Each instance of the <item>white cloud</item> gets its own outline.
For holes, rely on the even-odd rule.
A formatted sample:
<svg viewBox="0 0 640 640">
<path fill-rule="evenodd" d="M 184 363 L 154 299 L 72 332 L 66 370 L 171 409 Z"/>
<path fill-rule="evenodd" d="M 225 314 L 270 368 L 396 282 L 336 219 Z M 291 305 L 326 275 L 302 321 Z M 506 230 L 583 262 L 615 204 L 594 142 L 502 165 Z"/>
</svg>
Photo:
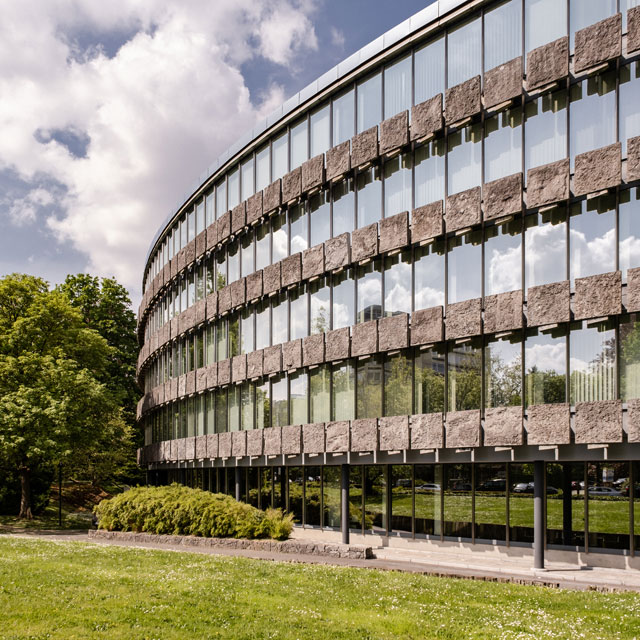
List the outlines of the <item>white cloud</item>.
<svg viewBox="0 0 640 640">
<path fill-rule="evenodd" d="M 330 30 L 331 40 L 332 45 L 343 51 L 345 44 L 345 36 L 343 32 L 339 29 L 334 26 L 332 26 Z"/>
<path fill-rule="evenodd" d="M 114 275 L 138 297 L 143 263 L 150 240 L 179 197 L 220 153 L 284 99 L 282 88 L 272 86 L 265 96 L 251 97 L 239 67 L 261 56 L 274 63 L 288 66 L 300 51 L 317 48 L 316 36 L 309 18 L 314 6 L 294 0 L 231 0 L 149 3 L 138 0 L 116 0 L 102 4 L 77 0 L 24 0 L 4 6 L 0 32 L 0 93 L 11 98 L 0 101 L 0 171 L 12 171 L 33 187 L 26 197 L 6 204 L 12 220 L 19 224 L 34 219 L 41 208 L 56 204 L 60 210 L 46 220 L 52 232 L 88 254 L 87 268 L 98 275 Z M 35 133 L 57 131 L 70 131 L 89 140 L 85 157 L 74 156 L 65 144 Z M 62 186 L 48 194 L 38 187 L 44 177 Z M 103 42 L 121 41 L 108 58 Z M 82 45 L 91 35 L 92 45 Z"/>
</svg>

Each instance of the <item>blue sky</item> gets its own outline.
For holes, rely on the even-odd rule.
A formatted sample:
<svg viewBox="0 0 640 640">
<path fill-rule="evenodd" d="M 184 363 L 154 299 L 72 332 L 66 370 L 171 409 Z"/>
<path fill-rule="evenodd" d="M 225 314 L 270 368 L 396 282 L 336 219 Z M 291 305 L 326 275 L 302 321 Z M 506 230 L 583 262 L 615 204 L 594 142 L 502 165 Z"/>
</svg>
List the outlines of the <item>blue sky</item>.
<svg viewBox="0 0 640 640">
<path fill-rule="evenodd" d="M 84 0 L 23 0 L 4 6 L 0 34 L 0 94 L 6 97 L 0 104 L 0 272 L 28 272 L 56 283 L 68 273 L 87 271 L 100 276 L 114 276 L 128 288 L 137 307 L 144 258 L 151 239 L 182 193 L 222 151 L 287 98 L 370 41 L 429 4 L 431 0 L 344 0 L 179 0 L 148 3 L 141 0 L 113 0 L 105 4 Z"/>
</svg>

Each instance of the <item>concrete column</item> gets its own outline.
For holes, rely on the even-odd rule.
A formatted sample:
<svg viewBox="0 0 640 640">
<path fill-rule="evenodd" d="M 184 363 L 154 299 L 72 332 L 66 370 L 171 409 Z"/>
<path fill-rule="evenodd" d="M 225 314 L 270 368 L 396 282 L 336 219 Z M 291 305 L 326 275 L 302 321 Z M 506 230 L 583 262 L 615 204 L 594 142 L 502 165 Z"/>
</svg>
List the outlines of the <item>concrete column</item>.
<svg viewBox="0 0 640 640">
<path fill-rule="evenodd" d="M 545 489 L 544 474 L 544 461 L 535 461 L 534 464 L 534 563 L 534 569 L 544 569 L 544 551 L 545 533 L 544 510 Z"/>
<path fill-rule="evenodd" d="M 562 466 L 563 477 L 562 488 L 563 494 L 562 498 L 563 510 L 563 532 L 562 537 L 563 541 L 563 545 L 571 545 L 572 529 L 572 500 L 571 477 L 571 465 L 568 463 L 563 463 Z"/>
<path fill-rule="evenodd" d="M 350 473 L 348 464 L 341 464 L 341 521 L 342 543 L 345 544 L 349 544 L 350 539 L 349 522 L 349 477 Z"/>
<path fill-rule="evenodd" d="M 235 467 L 235 499 L 239 502 L 241 499 L 241 473 L 243 469 L 239 467 Z"/>
</svg>

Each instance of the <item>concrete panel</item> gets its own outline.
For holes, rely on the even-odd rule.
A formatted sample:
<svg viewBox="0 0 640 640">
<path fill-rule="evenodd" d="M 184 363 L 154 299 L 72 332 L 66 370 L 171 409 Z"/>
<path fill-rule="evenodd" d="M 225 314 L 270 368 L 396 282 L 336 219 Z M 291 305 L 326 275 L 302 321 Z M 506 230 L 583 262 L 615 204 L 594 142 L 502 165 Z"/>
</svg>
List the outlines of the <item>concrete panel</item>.
<svg viewBox="0 0 640 640">
<path fill-rule="evenodd" d="M 378 434 L 377 419 L 372 418 L 370 419 L 360 419 L 351 421 L 351 426 L 350 433 L 351 441 L 350 450 L 353 452 L 360 452 L 377 451 L 378 445 Z"/>
<path fill-rule="evenodd" d="M 216 387 L 218 383 L 217 370 L 217 363 L 213 363 L 206 366 L 207 374 L 207 388 L 211 389 Z"/>
<path fill-rule="evenodd" d="M 224 242 L 230 237 L 231 231 L 231 211 L 228 211 L 218 218 L 218 243 Z"/>
<path fill-rule="evenodd" d="M 301 168 L 302 192 L 307 192 L 320 186 L 324 181 L 324 154 L 319 154 L 303 163 Z"/>
<path fill-rule="evenodd" d="M 409 450 L 409 421 L 408 416 L 394 416 L 390 417 L 383 417 L 379 419 L 379 442 L 380 450 L 384 451 L 405 450 Z"/>
<path fill-rule="evenodd" d="M 376 256 L 378 251 L 378 227 L 376 222 L 367 226 L 354 230 L 351 235 L 351 257 L 353 262 L 358 262 Z"/>
<path fill-rule="evenodd" d="M 380 253 L 384 253 L 401 248 L 409 244 L 409 216 L 408 212 L 402 212 L 391 217 L 382 219 L 379 224 L 380 229 L 379 248 Z"/>
<path fill-rule="evenodd" d="M 481 102 L 481 81 L 480 76 L 476 76 L 464 82 L 446 90 L 445 109 L 445 118 L 448 125 L 455 123 L 481 112 L 482 107 Z"/>
<path fill-rule="evenodd" d="M 518 97 L 522 94 L 522 78 L 523 74 L 522 65 L 522 58 L 518 57 L 486 72 L 484 76 L 484 102 L 485 108 L 490 108 L 512 99 Z"/>
<path fill-rule="evenodd" d="M 278 291 L 281 287 L 281 261 L 268 266 L 263 269 L 263 293 L 266 295 Z"/>
<path fill-rule="evenodd" d="M 217 221 L 215 221 L 207 227 L 206 232 L 206 242 L 207 250 L 211 250 L 217 245 L 218 241 L 217 225 Z"/>
<path fill-rule="evenodd" d="M 242 230 L 246 224 L 246 207 L 245 202 L 242 202 L 233 208 L 231 218 L 231 232 L 235 234 Z"/>
<path fill-rule="evenodd" d="M 269 428 L 263 429 L 263 439 L 264 455 L 280 455 L 282 452 L 282 428 L 278 427 Z"/>
<path fill-rule="evenodd" d="M 628 312 L 633 312 L 640 311 L 640 268 L 636 268 L 627 270 L 627 281 L 626 302 L 625 307 Z"/>
<path fill-rule="evenodd" d="M 521 406 L 513 406 L 509 407 L 489 408 L 485 409 L 484 434 L 484 446 L 518 446 L 523 444 L 523 419 Z"/>
<path fill-rule="evenodd" d="M 186 395 L 187 391 L 186 390 L 186 385 L 187 377 L 186 375 L 182 375 L 177 378 L 178 382 L 178 397 L 182 397 Z"/>
<path fill-rule="evenodd" d="M 252 379 L 260 377 L 263 375 L 263 350 L 256 350 L 258 351 L 253 351 L 247 354 L 247 378 Z"/>
<path fill-rule="evenodd" d="M 218 291 L 218 314 L 223 315 L 227 313 L 231 310 L 231 290 L 230 286 L 226 286 L 219 290 Z"/>
<path fill-rule="evenodd" d="M 279 179 L 272 183 L 263 190 L 263 212 L 267 214 L 276 209 L 282 204 L 281 184 L 281 180 Z"/>
<path fill-rule="evenodd" d="M 263 211 L 263 192 L 259 190 L 259 192 L 250 197 L 247 201 L 246 208 L 246 221 L 248 225 L 255 223 L 261 218 Z"/>
<path fill-rule="evenodd" d="M 302 261 L 300 252 L 299 252 L 285 258 L 281 261 L 282 279 L 282 287 L 287 287 L 291 285 L 298 284 L 302 278 Z"/>
<path fill-rule="evenodd" d="M 326 180 L 330 181 L 340 177 L 350 171 L 351 167 L 350 141 L 348 140 L 330 149 L 326 153 Z"/>
<path fill-rule="evenodd" d="M 485 334 L 502 332 L 521 328 L 523 317 L 523 294 L 522 290 L 513 291 L 489 296 L 485 297 L 484 328 Z"/>
<path fill-rule="evenodd" d="M 626 165 L 627 177 L 627 182 L 630 182 L 640 180 L 640 136 L 638 136 L 627 140 L 627 161 Z"/>
<path fill-rule="evenodd" d="M 457 448 L 476 447 L 480 446 L 480 410 L 467 410 L 446 413 L 446 448 Z"/>
<path fill-rule="evenodd" d="M 324 333 L 319 333 L 304 338 L 302 341 L 303 363 L 305 367 L 322 364 L 324 361 Z"/>
<path fill-rule="evenodd" d="M 246 284 L 246 300 L 249 302 L 256 300 L 262 296 L 263 272 L 260 270 L 248 275 L 245 280 Z"/>
<path fill-rule="evenodd" d="M 325 334 L 325 360 L 328 362 L 345 359 L 350 357 L 350 336 L 349 327 L 345 327 L 337 330 L 330 331 Z"/>
<path fill-rule="evenodd" d="M 377 352 L 377 339 L 378 335 L 377 324 L 377 320 L 366 322 L 353 325 L 351 329 L 352 333 L 351 344 L 351 355 L 355 357 L 358 356 L 371 354 Z"/>
<path fill-rule="evenodd" d="M 573 191 L 576 196 L 587 194 L 614 187 L 621 183 L 621 142 L 577 155 L 575 159 L 575 169 L 573 181 Z"/>
<path fill-rule="evenodd" d="M 246 379 L 247 375 L 247 365 L 246 354 L 235 356 L 232 359 L 232 380 L 234 383 L 238 382 L 242 382 Z"/>
<path fill-rule="evenodd" d="M 219 448 L 218 445 L 218 438 L 219 434 L 207 434 L 206 438 L 207 442 L 206 444 L 207 452 L 207 458 L 212 459 L 218 457 Z"/>
<path fill-rule="evenodd" d="M 231 300 L 231 308 L 234 309 L 241 306 L 245 304 L 246 299 L 245 278 L 240 278 L 229 285 Z"/>
<path fill-rule="evenodd" d="M 237 431 L 232 433 L 232 457 L 243 457 L 247 455 L 247 442 L 246 431 Z"/>
<path fill-rule="evenodd" d="M 475 187 L 473 188 L 447 197 L 446 202 L 446 228 L 447 232 L 455 231 L 473 226 L 481 222 L 481 187 Z"/>
<path fill-rule="evenodd" d="M 412 213 L 411 230 L 411 242 L 416 243 L 433 239 L 443 234 L 444 228 L 443 201 L 442 200 L 414 209 Z"/>
<path fill-rule="evenodd" d="M 232 456 L 232 432 L 225 432 L 218 434 L 218 453 L 219 457 L 224 458 L 228 458 Z"/>
<path fill-rule="evenodd" d="M 568 37 L 566 36 L 537 48 L 527 54 L 527 87 L 529 91 L 546 85 L 567 77 L 569 73 L 569 44 Z"/>
<path fill-rule="evenodd" d="M 527 424 L 527 441 L 529 445 L 569 444 L 571 440 L 570 413 L 570 408 L 568 403 L 559 403 L 557 404 L 551 404 L 529 405 L 527 411 L 528 415 Z"/>
<path fill-rule="evenodd" d="M 440 413 L 432 413 L 430 414 L 418 414 L 410 416 L 410 448 L 413 450 L 421 450 L 441 448 L 444 446 L 444 438 L 443 415 Z"/>
<path fill-rule="evenodd" d="M 621 272 L 617 271 L 583 278 L 576 278 L 575 283 L 575 293 L 573 303 L 574 318 L 577 320 L 621 314 L 622 310 L 621 289 Z"/>
<path fill-rule="evenodd" d="M 263 453 L 263 429 L 254 429 L 246 432 L 247 434 L 247 450 L 246 455 L 251 456 L 261 456 Z"/>
<path fill-rule="evenodd" d="M 205 391 L 207 388 L 207 367 L 202 367 L 197 369 L 195 373 L 196 375 L 196 392 Z"/>
<path fill-rule="evenodd" d="M 216 290 L 206 297 L 206 320 L 213 320 L 216 318 L 218 309 L 217 300 L 218 296 Z"/>
<path fill-rule="evenodd" d="M 411 323 L 410 340 L 411 346 L 416 346 L 434 343 L 442 341 L 444 337 L 443 322 L 443 310 L 442 306 L 425 309 L 416 311 L 411 314 Z"/>
<path fill-rule="evenodd" d="M 282 427 L 282 453 L 288 455 L 299 455 L 302 451 L 302 429 L 301 425 L 290 425 Z"/>
<path fill-rule="evenodd" d="M 627 52 L 630 53 L 640 51 L 640 6 L 631 8 L 627 10 Z"/>
<path fill-rule="evenodd" d="M 330 271 L 344 267 L 350 262 L 349 233 L 343 233 L 336 237 L 329 240 L 324 243 L 325 251 L 325 270 Z"/>
<path fill-rule="evenodd" d="M 185 459 L 189 460 L 193 460 L 195 457 L 195 437 L 189 437 L 185 439 Z"/>
<path fill-rule="evenodd" d="M 321 275 L 325 271 L 324 260 L 324 244 L 320 244 L 316 246 L 305 250 L 302 254 L 302 278 L 306 280 Z"/>
<path fill-rule="evenodd" d="M 570 285 L 569 281 L 561 281 L 563 282 L 552 283 L 529 288 L 527 292 L 527 324 L 530 326 L 541 326 L 570 321 Z"/>
<path fill-rule="evenodd" d="M 640 399 L 627 400 L 627 440 L 631 443 L 636 443 L 640 442 Z"/>
<path fill-rule="evenodd" d="M 413 107 L 412 106 L 410 132 L 411 140 L 415 140 L 423 138 L 430 138 L 443 128 L 443 96 L 441 93 Z"/>
<path fill-rule="evenodd" d="M 185 253 L 185 267 L 189 267 L 195 260 L 196 250 L 195 239 L 189 241 L 184 249 Z"/>
<path fill-rule="evenodd" d="M 302 339 L 297 339 L 292 341 L 287 342 L 282 345 L 282 364 L 283 370 L 288 371 L 298 369 L 302 367 Z"/>
<path fill-rule="evenodd" d="M 282 370 L 281 351 L 281 345 L 273 345 L 275 346 L 268 347 L 263 350 L 263 375 L 269 375 L 278 373 Z"/>
<path fill-rule="evenodd" d="M 218 362 L 217 365 L 217 382 L 218 386 L 222 386 L 230 384 L 231 380 L 231 359 L 225 359 Z"/>
<path fill-rule="evenodd" d="M 347 452 L 349 449 L 349 421 L 326 422 L 325 432 L 326 444 L 326 451 L 329 453 L 334 453 Z"/>
<path fill-rule="evenodd" d="M 201 232 L 196 236 L 195 241 L 196 248 L 195 255 L 196 260 L 205 254 L 206 250 L 206 230 Z"/>
<path fill-rule="evenodd" d="M 622 420 L 622 405 L 620 400 L 609 400 L 611 401 L 588 402 L 576 403 L 575 408 L 576 412 L 574 425 L 575 431 L 575 443 L 580 444 L 588 444 L 621 442 L 623 437 Z"/>
<path fill-rule="evenodd" d="M 491 182 L 484 185 L 483 190 L 483 204 L 484 220 L 490 220 L 497 219 L 519 213 L 522 209 L 522 173 L 517 173 Z"/>
<path fill-rule="evenodd" d="M 577 31 L 575 35 L 574 70 L 578 72 L 596 66 L 621 55 L 622 51 L 622 17 L 620 13 Z"/>
<path fill-rule="evenodd" d="M 288 203 L 293 201 L 300 197 L 302 190 L 302 171 L 300 166 L 285 175 L 282 179 L 282 199 L 283 203 Z"/>
<path fill-rule="evenodd" d="M 404 313 L 383 318 L 378 321 L 378 342 L 380 351 L 387 351 L 408 348 L 408 322 L 409 318 L 408 314 Z"/>
<path fill-rule="evenodd" d="M 384 154 L 398 149 L 408 144 L 409 140 L 409 126 L 408 111 L 402 111 L 394 116 L 383 121 L 380 126 L 380 154 Z"/>
<path fill-rule="evenodd" d="M 305 454 L 312 454 L 323 453 L 325 450 L 325 427 L 324 423 L 311 423 L 302 425 L 302 430 L 303 450 Z"/>
<path fill-rule="evenodd" d="M 378 154 L 378 149 L 377 126 L 373 127 L 354 136 L 351 141 L 351 162 L 353 167 L 359 167 L 377 158 Z"/>
<path fill-rule="evenodd" d="M 186 454 L 186 438 L 182 438 L 174 441 L 177 445 L 176 450 L 176 459 L 180 461 L 187 459 Z"/>
<path fill-rule="evenodd" d="M 462 338 L 481 334 L 481 299 L 478 298 L 447 305 L 446 310 L 446 321 L 445 334 L 447 340 Z"/>
</svg>

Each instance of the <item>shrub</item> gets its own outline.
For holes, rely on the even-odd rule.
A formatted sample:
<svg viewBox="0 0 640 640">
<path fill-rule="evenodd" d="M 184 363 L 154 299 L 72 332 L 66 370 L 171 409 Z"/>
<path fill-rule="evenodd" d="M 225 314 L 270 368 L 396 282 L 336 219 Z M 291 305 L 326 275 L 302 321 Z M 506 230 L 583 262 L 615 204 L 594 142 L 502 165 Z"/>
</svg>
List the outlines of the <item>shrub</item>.
<svg viewBox="0 0 640 640">
<path fill-rule="evenodd" d="M 154 487 L 138 487 L 101 502 L 93 509 L 98 518 L 99 528 L 108 530 L 145 532 L 158 534 L 189 535 L 205 537 L 270 538 L 281 540 L 288 539 L 293 527 L 293 518 L 291 514 L 284 514 L 280 509 L 269 509 L 264 512 L 244 503 L 235 500 L 229 496 L 191 488 L 174 483 L 170 486 Z"/>
</svg>

